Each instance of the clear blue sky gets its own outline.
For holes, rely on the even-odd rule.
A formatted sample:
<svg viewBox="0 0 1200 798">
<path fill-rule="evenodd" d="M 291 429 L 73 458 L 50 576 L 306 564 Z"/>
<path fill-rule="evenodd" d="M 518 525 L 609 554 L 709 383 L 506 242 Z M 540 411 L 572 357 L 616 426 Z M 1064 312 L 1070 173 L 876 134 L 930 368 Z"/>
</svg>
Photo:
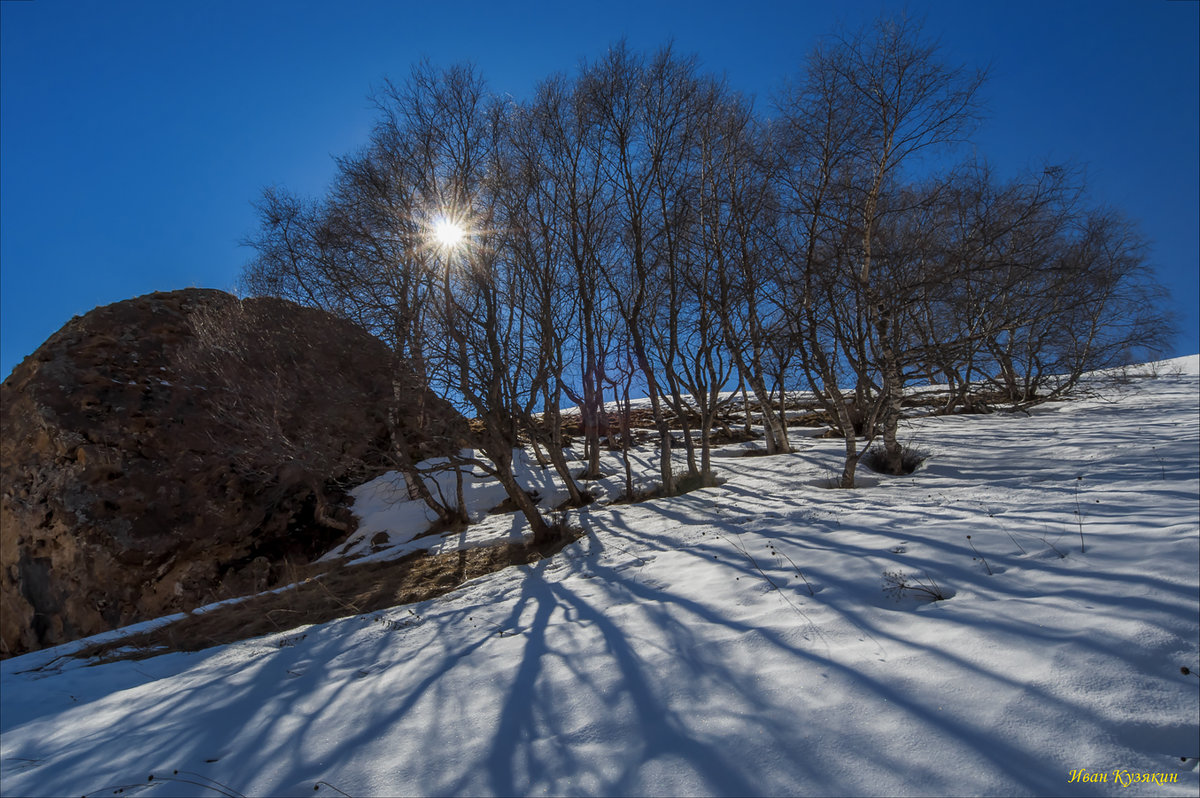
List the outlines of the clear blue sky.
<svg viewBox="0 0 1200 798">
<path fill-rule="evenodd" d="M 231 289 L 251 253 L 237 244 L 257 225 L 250 202 L 272 183 L 311 195 L 321 193 L 333 176 L 333 158 L 365 143 L 374 115 L 365 96 L 385 75 L 403 80 L 411 64 L 426 55 L 440 65 L 474 60 L 495 90 L 525 97 L 540 78 L 598 56 L 622 35 L 636 48 L 652 49 L 669 40 L 765 103 L 783 77 L 795 73 L 817 37 L 903 9 L 925 18 L 927 31 L 940 37 L 949 59 L 993 70 L 986 93 L 989 117 L 977 135 L 978 149 L 1007 175 L 1044 161 L 1086 163 L 1094 200 L 1120 207 L 1137 220 L 1153 243 L 1152 260 L 1179 305 L 1183 331 L 1175 354 L 1200 352 L 1197 273 L 1200 214 L 1199 4 L 1193 0 L 979 0 L 887 2 L 677 1 L 429 2 L 210 0 L 0 0 L 0 377 L 66 321 L 94 307 L 149 292 L 195 286 Z"/>
</svg>

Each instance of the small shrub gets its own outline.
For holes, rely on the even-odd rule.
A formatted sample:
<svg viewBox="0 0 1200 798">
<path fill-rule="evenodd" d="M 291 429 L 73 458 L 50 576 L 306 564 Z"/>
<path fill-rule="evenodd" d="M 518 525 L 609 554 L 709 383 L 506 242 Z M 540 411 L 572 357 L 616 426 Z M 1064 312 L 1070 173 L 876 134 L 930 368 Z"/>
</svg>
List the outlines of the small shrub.
<svg viewBox="0 0 1200 798">
<path fill-rule="evenodd" d="M 951 594 L 943 589 L 932 577 L 925 573 L 922 578 L 911 576 L 900 570 L 894 571 L 884 571 L 882 575 L 882 590 L 897 601 L 901 600 L 907 591 L 919 598 L 929 601 L 939 601 L 948 599 Z"/>
<path fill-rule="evenodd" d="M 625 505 L 634 504 L 653 499 L 660 498 L 662 494 L 661 487 L 656 485 L 656 487 L 637 490 L 631 495 L 625 492 L 610 501 L 608 505 Z"/>
<path fill-rule="evenodd" d="M 905 444 L 901 446 L 901 474 L 911 474 L 926 460 L 931 456 L 929 451 Z M 887 462 L 886 451 L 882 445 L 875 444 L 863 456 L 861 462 L 876 473 L 890 473 Z"/>
<path fill-rule="evenodd" d="M 679 495 L 703 488 L 716 486 L 722 483 L 713 473 L 705 474 L 690 472 L 678 472 L 674 473 L 675 493 Z"/>
<path fill-rule="evenodd" d="M 589 491 L 580 491 L 581 504 L 578 506 L 586 506 L 596 501 L 596 496 Z M 564 500 L 554 507 L 554 513 L 560 514 L 574 507 L 570 498 Z"/>
<path fill-rule="evenodd" d="M 508 513 L 517 512 L 519 508 L 514 500 L 510 497 L 506 497 L 502 502 L 489 510 L 488 515 L 494 515 Z M 542 496 L 538 490 L 534 489 L 524 491 L 534 505 L 541 503 Z"/>
</svg>

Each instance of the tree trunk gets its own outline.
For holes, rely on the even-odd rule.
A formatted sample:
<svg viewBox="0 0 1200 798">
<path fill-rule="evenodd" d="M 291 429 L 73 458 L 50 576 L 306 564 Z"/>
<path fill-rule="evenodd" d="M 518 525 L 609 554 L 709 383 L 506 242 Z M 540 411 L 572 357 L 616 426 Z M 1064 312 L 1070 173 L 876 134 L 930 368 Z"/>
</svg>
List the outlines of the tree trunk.
<svg viewBox="0 0 1200 798">
<path fill-rule="evenodd" d="M 511 466 L 511 453 L 508 458 L 492 458 L 497 478 L 516 507 L 526 518 L 533 533 L 532 544 L 537 545 L 545 545 L 557 540 L 560 532 L 546 523 L 533 501 L 517 482 Z"/>
<path fill-rule="evenodd" d="M 839 486 L 844 489 L 851 489 L 855 487 L 855 473 L 859 457 L 857 451 L 857 439 L 847 404 L 840 396 L 835 396 L 834 401 L 838 422 L 842 427 L 845 444 L 845 454 L 844 465 Z"/>
<path fill-rule="evenodd" d="M 569 466 L 563 454 L 563 440 L 561 418 L 557 408 L 558 398 L 547 392 L 546 399 L 546 406 L 543 419 L 549 426 L 550 445 L 547 447 L 550 460 L 568 492 L 571 506 L 580 507 L 585 504 L 584 498 L 576 483 Z"/>
<path fill-rule="evenodd" d="M 745 385 L 744 378 L 741 382 L 740 389 L 742 394 L 744 410 L 744 432 L 748 438 L 752 433 L 752 428 L 751 409 L 748 394 Z"/>
</svg>

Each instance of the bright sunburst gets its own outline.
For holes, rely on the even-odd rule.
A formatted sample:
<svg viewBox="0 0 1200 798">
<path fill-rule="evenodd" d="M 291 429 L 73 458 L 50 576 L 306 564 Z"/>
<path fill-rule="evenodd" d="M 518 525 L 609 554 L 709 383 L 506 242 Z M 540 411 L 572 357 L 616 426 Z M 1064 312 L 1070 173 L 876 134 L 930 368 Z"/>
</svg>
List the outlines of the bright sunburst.
<svg viewBox="0 0 1200 798">
<path fill-rule="evenodd" d="M 450 219 L 443 217 L 434 222 L 432 230 L 435 242 L 441 247 L 447 249 L 453 249 L 459 246 L 466 236 L 466 232 L 462 225 Z"/>
</svg>

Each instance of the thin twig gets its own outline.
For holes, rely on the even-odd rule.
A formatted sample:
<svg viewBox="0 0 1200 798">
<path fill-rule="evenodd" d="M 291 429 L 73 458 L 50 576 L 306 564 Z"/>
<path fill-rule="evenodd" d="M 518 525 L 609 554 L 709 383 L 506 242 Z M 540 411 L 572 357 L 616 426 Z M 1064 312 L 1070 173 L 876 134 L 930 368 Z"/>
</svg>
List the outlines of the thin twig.
<svg viewBox="0 0 1200 798">
<path fill-rule="evenodd" d="M 1079 498 L 1079 483 L 1084 478 L 1080 474 L 1077 478 L 1075 489 L 1076 514 L 1079 527 L 1079 531 L 1081 542 L 1081 553 L 1086 553 L 1086 549 L 1084 539 L 1081 508 Z"/>
<path fill-rule="evenodd" d="M 796 573 L 804 582 L 810 593 L 810 597 L 815 597 L 815 591 L 804 575 L 801 570 L 787 554 L 775 548 L 773 544 L 767 544 L 771 551 L 777 555 L 787 559 L 792 566 Z"/>
<path fill-rule="evenodd" d="M 970 546 L 975 553 L 979 560 L 983 562 L 987 571 L 988 575 L 993 575 L 993 572 L 983 555 L 978 552 L 973 543 L 971 534 L 966 536 L 966 537 Z"/>
<path fill-rule="evenodd" d="M 351 798 L 351 796 L 334 785 L 333 785 L 326 781 L 319 781 L 314 784 L 314 791 L 318 789 L 322 784 L 334 790 L 346 798 Z"/>
<path fill-rule="evenodd" d="M 1021 545 L 1011 533 L 1005 530 L 1010 538 L 1019 549 L 1023 555 L 1028 553 Z"/>
</svg>

